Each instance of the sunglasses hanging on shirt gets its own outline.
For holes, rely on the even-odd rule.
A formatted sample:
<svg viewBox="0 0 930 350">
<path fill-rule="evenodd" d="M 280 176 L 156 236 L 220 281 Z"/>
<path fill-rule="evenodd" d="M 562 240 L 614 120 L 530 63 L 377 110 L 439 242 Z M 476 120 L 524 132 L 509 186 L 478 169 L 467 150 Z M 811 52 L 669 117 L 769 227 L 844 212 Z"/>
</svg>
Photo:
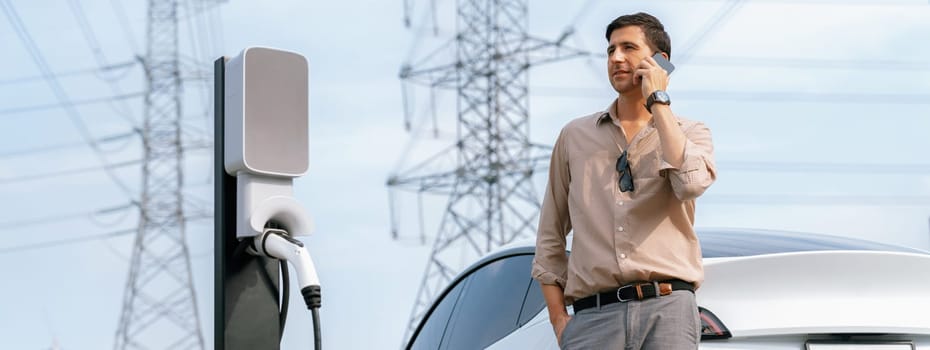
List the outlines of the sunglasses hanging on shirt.
<svg viewBox="0 0 930 350">
<path fill-rule="evenodd" d="M 619 174 L 619 178 L 618 185 L 621 192 L 632 192 L 634 189 L 634 185 L 631 171 L 628 159 L 628 153 L 625 149 L 617 160 L 616 165 L 616 169 Z"/>
</svg>

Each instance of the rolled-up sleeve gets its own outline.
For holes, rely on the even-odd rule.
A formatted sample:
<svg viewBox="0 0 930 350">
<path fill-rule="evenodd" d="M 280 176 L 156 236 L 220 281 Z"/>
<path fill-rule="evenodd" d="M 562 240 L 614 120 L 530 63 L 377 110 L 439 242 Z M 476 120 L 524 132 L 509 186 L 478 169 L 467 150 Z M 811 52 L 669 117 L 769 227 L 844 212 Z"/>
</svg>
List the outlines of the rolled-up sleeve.
<svg viewBox="0 0 930 350">
<path fill-rule="evenodd" d="M 564 289 L 566 284 L 567 268 L 566 237 L 572 227 L 568 207 L 568 199 L 570 175 L 564 137 L 567 131 L 563 129 L 554 146 L 550 162 L 548 182 L 540 214 L 537 236 L 535 256 L 531 272 L 533 278 L 543 284 L 558 285 Z"/>
<path fill-rule="evenodd" d="M 716 179 L 716 173 L 713 152 L 713 145 L 710 130 L 703 123 L 699 122 L 685 130 L 686 141 L 684 149 L 682 166 L 678 168 L 674 167 L 663 159 L 659 171 L 667 173 L 675 196 L 681 201 L 693 200 L 705 192 Z"/>
</svg>

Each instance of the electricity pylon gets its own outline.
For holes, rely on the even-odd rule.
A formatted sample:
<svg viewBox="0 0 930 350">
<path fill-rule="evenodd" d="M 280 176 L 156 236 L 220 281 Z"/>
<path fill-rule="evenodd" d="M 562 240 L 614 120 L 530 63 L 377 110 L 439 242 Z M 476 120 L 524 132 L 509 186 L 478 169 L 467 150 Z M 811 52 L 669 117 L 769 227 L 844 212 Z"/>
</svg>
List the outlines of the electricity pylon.
<svg viewBox="0 0 930 350">
<path fill-rule="evenodd" d="M 148 0 L 147 47 L 143 62 L 147 81 L 142 132 L 144 155 L 143 180 L 138 231 L 135 239 L 120 321 L 114 349 L 156 348 L 173 349 L 204 349 L 204 344 L 192 278 L 190 259 L 186 238 L 182 188 L 184 175 L 182 162 L 184 153 L 181 142 L 182 82 L 178 51 L 178 16 L 179 4 L 177 0 Z"/>
<path fill-rule="evenodd" d="M 582 51 L 565 47 L 562 43 L 568 34 L 552 42 L 527 35 L 527 0 L 460 0 L 457 4 L 457 32 L 453 40 L 456 54 L 454 62 L 423 68 L 406 65 L 401 69 L 400 78 L 406 83 L 420 84 L 432 88 L 449 89 L 457 91 L 457 136 L 454 145 L 423 163 L 391 176 L 386 183 L 391 188 L 417 192 L 449 195 L 448 201 L 408 324 L 405 339 L 409 337 L 429 306 L 443 289 L 462 268 L 462 261 L 470 261 L 494 248 L 512 241 L 517 238 L 534 236 L 540 204 L 532 180 L 535 170 L 548 167 L 550 148 L 532 144 L 529 139 L 528 70 L 531 66 L 587 54 Z M 437 171 L 444 158 L 455 158 L 455 168 Z"/>
</svg>

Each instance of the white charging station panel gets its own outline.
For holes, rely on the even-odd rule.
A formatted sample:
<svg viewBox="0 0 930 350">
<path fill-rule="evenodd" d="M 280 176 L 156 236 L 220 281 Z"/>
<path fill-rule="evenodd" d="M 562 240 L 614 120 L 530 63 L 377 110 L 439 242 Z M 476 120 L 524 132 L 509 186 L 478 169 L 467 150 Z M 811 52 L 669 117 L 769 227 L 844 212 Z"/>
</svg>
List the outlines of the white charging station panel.
<svg viewBox="0 0 930 350">
<path fill-rule="evenodd" d="M 288 177 L 304 176 L 309 167 L 309 143 L 308 124 L 309 116 L 308 87 L 309 75 L 308 62 L 304 56 L 290 51 L 260 47 L 245 48 L 238 56 L 229 60 L 226 65 L 226 81 L 225 97 L 226 131 L 225 168 L 228 173 L 235 176 L 240 172 Z"/>
</svg>

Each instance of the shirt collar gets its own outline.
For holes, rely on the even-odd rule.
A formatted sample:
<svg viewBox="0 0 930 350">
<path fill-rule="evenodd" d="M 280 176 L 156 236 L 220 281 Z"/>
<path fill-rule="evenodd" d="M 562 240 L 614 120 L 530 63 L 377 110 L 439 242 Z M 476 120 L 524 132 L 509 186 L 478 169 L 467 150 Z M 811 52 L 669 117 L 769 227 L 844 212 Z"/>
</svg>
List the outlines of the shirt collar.
<svg viewBox="0 0 930 350">
<path fill-rule="evenodd" d="M 615 99 L 600 115 L 596 120 L 596 126 L 600 126 L 603 122 L 611 122 L 616 117 L 614 116 L 616 109 L 616 105 L 620 99 Z"/>
</svg>

